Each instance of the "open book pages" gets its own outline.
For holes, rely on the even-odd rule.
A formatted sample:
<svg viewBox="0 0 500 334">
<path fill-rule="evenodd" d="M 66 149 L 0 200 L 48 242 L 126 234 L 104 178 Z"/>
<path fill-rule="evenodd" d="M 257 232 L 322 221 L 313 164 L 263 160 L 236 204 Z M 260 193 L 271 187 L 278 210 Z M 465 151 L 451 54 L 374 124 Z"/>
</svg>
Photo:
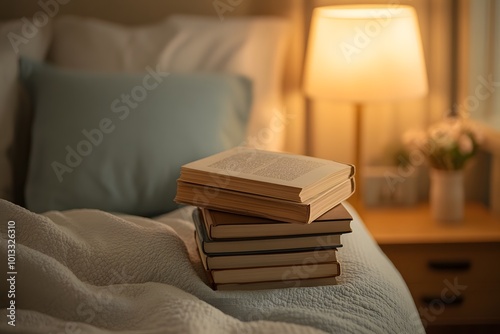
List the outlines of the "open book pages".
<svg viewBox="0 0 500 334">
<path fill-rule="evenodd" d="M 326 212 L 351 196 L 355 188 L 354 178 L 352 178 L 302 203 L 295 202 L 229 190 L 217 188 L 184 182 L 179 180 L 175 202 L 203 207 L 246 215 L 262 217 L 285 222 L 306 224 L 310 223 Z"/>
<path fill-rule="evenodd" d="M 328 160 L 299 155 L 277 152 L 265 151 L 244 147 L 237 147 L 187 164 L 181 167 L 181 174 L 179 180 L 191 183 L 265 196 L 297 202 L 304 202 L 325 191 L 345 181 L 354 175 L 354 166 Z"/>
</svg>

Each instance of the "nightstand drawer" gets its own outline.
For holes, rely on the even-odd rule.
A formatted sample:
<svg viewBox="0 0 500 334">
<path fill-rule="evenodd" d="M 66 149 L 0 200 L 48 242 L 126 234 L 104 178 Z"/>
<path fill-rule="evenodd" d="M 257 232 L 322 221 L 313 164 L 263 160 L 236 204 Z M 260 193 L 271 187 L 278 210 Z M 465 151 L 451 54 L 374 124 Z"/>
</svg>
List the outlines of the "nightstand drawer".
<svg viewBox="0 0 500 334">
<path fill-rule="evenodd" d="M 498 309 L 498 302 L 500 299 L 500 287 L 493 283 L 491 287 L 485 286 L 481 286 L 479 290 L 475 287 L 462 284 L 456 284 L 452 281 L 444 281 L 439 283 L 425 284 L 409 284 L 409 288 L 419 311 L 424 324 L 473 323 L 500 323 L 500 313 Z"/>
<path fill-rule="evenodd" d="M 457 276 L 460 284 L 477 285 L 488 283 L 496 283 L 500 282 L 500 269 L 497 263 L 500 258 L 500 244 L 496 243 L 480 243 L 474 244 L 464 243 L 462 244 L 424 244 L 386 245 L 381 246 L 383 250 L 400 272 L 407 283 L 439 283 L 446 279 L 452 280 Z"/>
<path fill-rule="evenodd" d="M 422 320 L 429 325 L 478 324 L 491 323 L 500 324 L 500 270 L 497 265 L 500 258 L 500 218 L 493 215 L 482 203 L 466 203 L 465 216 L 462 222 L 452 225 L 438 223 L 431 216 L 431 212 L 428 204 L 422 204 L 409 208 L 383 208 L 363 211 L 362 216 L 368 228 L 379 245 L 401 273 L 407 284 L 422 315 Z M 456 299 L 449 292 L 455 283 L 458 287 L 467 286 Z"/>
</svg>

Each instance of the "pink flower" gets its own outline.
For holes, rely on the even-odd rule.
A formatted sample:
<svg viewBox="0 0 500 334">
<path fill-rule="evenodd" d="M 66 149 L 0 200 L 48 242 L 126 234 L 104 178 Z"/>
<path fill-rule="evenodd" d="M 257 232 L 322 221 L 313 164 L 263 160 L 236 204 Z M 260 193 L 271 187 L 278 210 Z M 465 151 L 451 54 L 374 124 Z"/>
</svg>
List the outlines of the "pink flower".
<svg viewBox="0 0 500 334">
<path fill-rule="evenodd" d="M 420 131 L 407 131 L 402 138 L 405 145 L 408 149 L 415 147 L 419 148 L 429 159 L 430 164 L 435 168 L 455 170 L 464 168 L 464 164 L 473 156 L 475 147 L 481 143 L 482 139 L 481 129 L 474 124 L 460 119 L 447 119 L 438 123 L 431 125 L 427 131 L 423 133 Z"/>
</svg>

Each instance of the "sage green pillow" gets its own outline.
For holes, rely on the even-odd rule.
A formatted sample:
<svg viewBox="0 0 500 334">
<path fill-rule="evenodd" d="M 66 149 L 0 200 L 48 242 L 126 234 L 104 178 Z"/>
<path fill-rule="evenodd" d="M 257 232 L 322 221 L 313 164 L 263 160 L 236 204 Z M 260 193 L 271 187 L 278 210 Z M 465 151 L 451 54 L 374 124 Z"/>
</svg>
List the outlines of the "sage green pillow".
<svg viewBox="0 0 500 334">
<path fill-rule="evenodd" d="M 32 142 L 28 177 L 25 192 L 27 209 L 37 212 L 78 208 L 94 208 L 108 211 L 147 216 L 152 216 L 170 211 L 178 207 L 173 201 L 181 165 L 240 144 L 244 140 L 251 104 L 251 82 L 244 77 L 226 74 L 170 74 L 156 71 L 152 68 L 146 68 L 143 74 L 90 73 L 63 69 L 21 58 L 21 77 L 34 101 L 35 112 L 32 130 Z"/>
</svg>

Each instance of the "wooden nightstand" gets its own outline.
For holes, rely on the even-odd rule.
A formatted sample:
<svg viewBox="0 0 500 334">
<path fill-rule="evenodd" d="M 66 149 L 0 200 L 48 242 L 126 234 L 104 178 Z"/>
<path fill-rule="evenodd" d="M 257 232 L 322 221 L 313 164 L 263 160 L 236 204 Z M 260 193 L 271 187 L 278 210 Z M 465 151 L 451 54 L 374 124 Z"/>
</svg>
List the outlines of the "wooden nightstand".
<svg viewBox="0 0 500 334">
<path fill-rule="evenodd" d="M 428 205 L 405 208 L 360 209 L 360 214 L 366 225 L 382 249 L 398 269 L 405 280 L 426 325 L 461 324 L 500 324 L 500 239 L 500 217 L 493 217 L 481 204 L 467 203 L 464 221 L 458 224 L 446 224 L 433 221 Z"/>
</svg>

